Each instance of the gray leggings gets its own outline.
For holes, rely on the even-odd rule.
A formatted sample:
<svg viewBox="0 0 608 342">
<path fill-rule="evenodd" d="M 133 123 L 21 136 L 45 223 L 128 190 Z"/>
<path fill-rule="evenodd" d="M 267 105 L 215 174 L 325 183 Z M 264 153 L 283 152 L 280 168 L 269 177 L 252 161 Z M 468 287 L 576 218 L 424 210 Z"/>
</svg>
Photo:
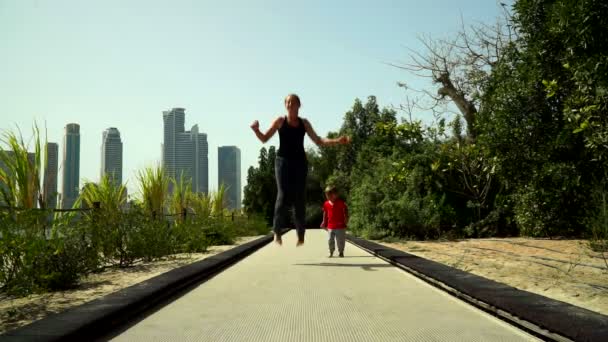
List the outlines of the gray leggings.
<svg viewBox="0 0 608 342">
<path fill-rule="evenodd" d="M 345 246 L 346 229 L 328 229 L 328 238 L 329 250 L 332 254 L 335 250 L 335 242 L 337 241 L 338 252 L 343 254 Z"/>
<path fill-rule="evenodd" d="M 281 229 L 286 227 L 286 220 L 289 209 L 294 208 L 294 221 L 299 239 L 303 241 L 305 233 L 305 188 L 308 169 L 307 160 L 294 159 L 296 160 L 282 158 L 277 156 L 275 160 L 275 175 L 277 186 L 277 196 L 275 204 L 273 228 L 274 232 L 280 233 Z"/>
</svg>

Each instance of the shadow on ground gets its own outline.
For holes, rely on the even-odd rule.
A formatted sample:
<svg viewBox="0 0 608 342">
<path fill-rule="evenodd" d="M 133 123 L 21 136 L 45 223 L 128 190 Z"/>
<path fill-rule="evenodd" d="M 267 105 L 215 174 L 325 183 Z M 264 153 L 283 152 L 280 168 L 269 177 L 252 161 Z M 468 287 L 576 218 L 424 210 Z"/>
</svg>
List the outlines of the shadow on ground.
<svg viewBox="0 0 608 342">
<path fill-rule="evenodd" d="M 300 266 L 309 266 L 332 267 L 359 267 L 367 271 L 374 271 L 375 268 L 381 268 L 394 267 L 389 264 L 378 263 L 374 264 L 371 263 L 367 264 L 333 263 L 327 262 L 321 263 L 299 263 L 293 265 Z"/>
</svg>

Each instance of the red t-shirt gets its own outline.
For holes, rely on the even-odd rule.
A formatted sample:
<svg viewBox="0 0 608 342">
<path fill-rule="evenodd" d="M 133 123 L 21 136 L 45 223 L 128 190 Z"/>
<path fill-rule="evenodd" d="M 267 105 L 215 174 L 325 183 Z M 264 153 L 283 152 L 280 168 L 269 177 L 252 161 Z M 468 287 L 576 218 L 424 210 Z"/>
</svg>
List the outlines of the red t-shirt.
<svg viewBox="0 0 608 342">
<path fill-rule="evenodd" d="M 326 214 L 327 224 L 327 229 L 342 229 L 346 228 L 346 216 L 348 207 L 344 201 L 339 199 L 332 203 L 328 200 L 323 204 L 323 209 Z"/>
</svg>

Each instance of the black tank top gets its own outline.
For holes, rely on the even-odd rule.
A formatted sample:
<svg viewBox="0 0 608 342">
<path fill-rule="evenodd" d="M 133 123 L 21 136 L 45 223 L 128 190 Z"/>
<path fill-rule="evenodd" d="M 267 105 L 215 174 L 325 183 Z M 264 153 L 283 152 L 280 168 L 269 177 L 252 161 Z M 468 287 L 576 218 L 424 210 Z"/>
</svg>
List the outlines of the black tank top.
<svg viewBox="0 0 608 342">
<path fill-rule="evenodd" d="M 277 155 L 287 159 L 292 159 L 305 160 L 306 158 L 304 147 L 304 143 L 305 127 L 302 119 L 298 117 L 298 126 L 294 127 L 290 126 L 287 121 L 287 117 L 286 116 L 279 130 L 280 146 Z"/>
</svg>

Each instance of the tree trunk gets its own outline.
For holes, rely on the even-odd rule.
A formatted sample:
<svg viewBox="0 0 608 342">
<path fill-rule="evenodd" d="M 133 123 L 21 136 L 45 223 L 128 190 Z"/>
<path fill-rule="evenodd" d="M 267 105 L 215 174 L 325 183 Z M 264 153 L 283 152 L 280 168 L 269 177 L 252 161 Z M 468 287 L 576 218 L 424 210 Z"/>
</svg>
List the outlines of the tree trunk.
<svg viewBox="0 0 608 342">
<path fill-rule="evenodd" d="M 464 94 L 456 89 L 449 77 L 449 73 L 442 73 L 439 78 L 436 79 L 436 82 L 441 83 L 442 87 L 438 91 L 439 96 L 448 96 L 456 105 L 462 114 L 467 124 L 467 136 L 473 141 L 475 141 L 477 134 L 475 127 L 475 121 L 477 113 L 477 110 L 475 106 L 471 101 L 467 100 Z"/>
</svg>

